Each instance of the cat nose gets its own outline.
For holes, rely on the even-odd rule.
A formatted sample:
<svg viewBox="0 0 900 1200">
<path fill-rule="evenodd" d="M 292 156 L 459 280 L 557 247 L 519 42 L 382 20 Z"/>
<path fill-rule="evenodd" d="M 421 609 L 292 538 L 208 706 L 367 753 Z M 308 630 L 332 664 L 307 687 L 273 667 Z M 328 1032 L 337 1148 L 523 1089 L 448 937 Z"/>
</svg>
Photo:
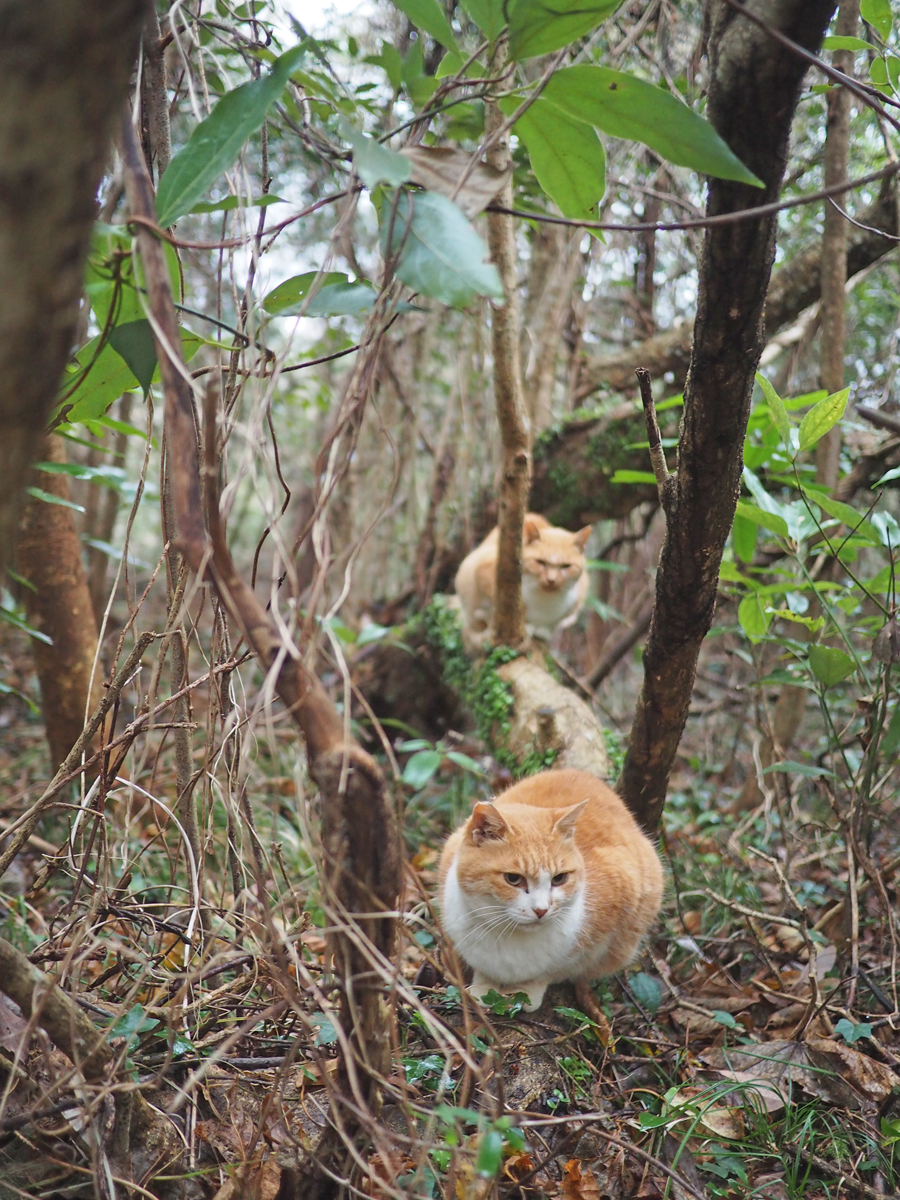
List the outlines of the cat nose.
<svg viewBox="0 0 900 1200">
<path fill-rule="evenodd" d="M 537 918 L 541 918 L 545 916 L 548 910 L 547 908 L 534 908 L 533 910 Z"/>
</svg>

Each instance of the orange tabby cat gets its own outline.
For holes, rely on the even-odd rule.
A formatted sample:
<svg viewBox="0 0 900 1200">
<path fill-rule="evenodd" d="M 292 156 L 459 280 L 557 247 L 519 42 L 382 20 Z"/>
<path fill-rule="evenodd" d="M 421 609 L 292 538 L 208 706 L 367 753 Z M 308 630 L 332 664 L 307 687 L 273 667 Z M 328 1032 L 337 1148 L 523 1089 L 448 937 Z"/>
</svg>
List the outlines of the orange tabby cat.
<svg viewBox="0 0 900 1200">
<path fill-rule="evenodd" d="M 467 822 L 447 839 L 440 861 L 440 889 L 443 925 L 461 958 L 475 970 L 470 992 L 478 999 L 492 989 L 529 994 L 528 1012 L 539 1007 L 548 984 L 565 980 L 584 981 L 618 972 L 632 961 L 661 904 L 664 878 L 656 851 L 620 799 L 607 785 L 588 773 L 569 769 L 546 771 L 524 779 L 491 802 L 477 803 Z"/>
<path fill-rule="evenodd" d="M 527 633 L 549 640 L 557 627 L 564 628 L 574 623 L 587 595 L 589 581 L 585 566 L 584 549 L 592 528 L 588 526 L 575 533 L 553 526 L 541 515 L 528 513 L 525 518 L 523 534 L 523 574 L 522 589 Z M 456 575 L 455 587 L 462 606 L 464 639 L 471 650 L 489 639 L 493 609 L 499 529 L 495 528 L 462 562 Z"/>
</svg>

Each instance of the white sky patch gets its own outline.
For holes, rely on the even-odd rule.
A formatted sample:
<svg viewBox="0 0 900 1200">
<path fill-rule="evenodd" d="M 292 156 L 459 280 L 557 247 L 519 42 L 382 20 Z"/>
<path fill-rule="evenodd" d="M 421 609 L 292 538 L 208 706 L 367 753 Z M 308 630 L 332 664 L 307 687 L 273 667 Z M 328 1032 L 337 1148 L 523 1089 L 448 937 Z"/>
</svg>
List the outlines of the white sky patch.
<svg viewBox="0 0 900 1200">
<path fill-rule="evenodd" d="M 314 36 L 322 38 L 342 33 L 358 33 L 364 31 L 374 15 L 374 4 L 369 0 L 329 0 L 325 3 L 320 0 L 283 0 L 283 9 L 291 14 Z"/>
</svg>

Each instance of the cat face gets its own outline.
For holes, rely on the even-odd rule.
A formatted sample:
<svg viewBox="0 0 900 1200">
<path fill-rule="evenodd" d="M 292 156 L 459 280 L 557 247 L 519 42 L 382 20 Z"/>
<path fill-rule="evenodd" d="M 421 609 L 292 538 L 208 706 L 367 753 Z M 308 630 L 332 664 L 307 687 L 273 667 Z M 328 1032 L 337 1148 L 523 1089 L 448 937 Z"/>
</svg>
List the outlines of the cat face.
<svg viewBox="0 0 900 1200">
<path fill-rule="evenodd" d="M 467 825 L 457 862 L 457 876 L 460 888 L 474 912 L 481 908 L 486 923 L 503 923 L 510 929 L 544 928 L 554 923 L 572 904 L 584 887 L 584 862 L 574 840 L 577 818 L 584 806 L 584 802 L 570 808 L 558 810 L 515 805 L 505 806 L 502 812 L 490 802 L 477 804 Z"/>
<path fill-rule="evenodd" d="M 523 572 L 533 577 L 543 590 L 553 592 L 567 588 L 579 579 L 585 567 L 584 549 L 591 531 L 591 526 L 585 527 L 576 533 L 549 525 L 539 525 L 529 516 L 525 521 L 523 552 Z"/>
</svg>

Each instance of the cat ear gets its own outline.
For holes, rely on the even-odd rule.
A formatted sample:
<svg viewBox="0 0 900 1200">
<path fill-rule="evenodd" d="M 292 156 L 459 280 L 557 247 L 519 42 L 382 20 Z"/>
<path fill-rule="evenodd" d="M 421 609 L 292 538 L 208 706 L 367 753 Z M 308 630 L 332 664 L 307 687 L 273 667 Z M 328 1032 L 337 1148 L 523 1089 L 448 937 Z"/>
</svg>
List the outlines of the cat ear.
<svg viewBox="0 0 900 1200">
<path fill-rule="evenodd" d="M 480 802 L 475 805 L 470 821 L 470 830 L 473 841 L 479 845 L 488 840 L 503 840 L 508 827 L 500 813 L 492 803 L 486 802 Z"/>
<path fill-rule="evenodd" d="M 541 527 L 539 523 L 539 519 L 533 514 L 526 514 L 523 529 L 523 542 L 526 546 L 539 539 L 541 534 Z"/>
<path fill-rule="evenodd" d="M 588 798 L 581 802 L 563 811 L 562 815 L 557 819 L 553 826 L 554 832 L 566 840 L 574 836 L 577 820 L 583 810 L 588 803 Z"/>
<path fill-rule="evenodd" d="M 589 525 L 583 528 L 574 535 L 574 541 L 578 548 L 583 551 L 585 547 L 592 530 L 592 526 Z"/>
</svg>

